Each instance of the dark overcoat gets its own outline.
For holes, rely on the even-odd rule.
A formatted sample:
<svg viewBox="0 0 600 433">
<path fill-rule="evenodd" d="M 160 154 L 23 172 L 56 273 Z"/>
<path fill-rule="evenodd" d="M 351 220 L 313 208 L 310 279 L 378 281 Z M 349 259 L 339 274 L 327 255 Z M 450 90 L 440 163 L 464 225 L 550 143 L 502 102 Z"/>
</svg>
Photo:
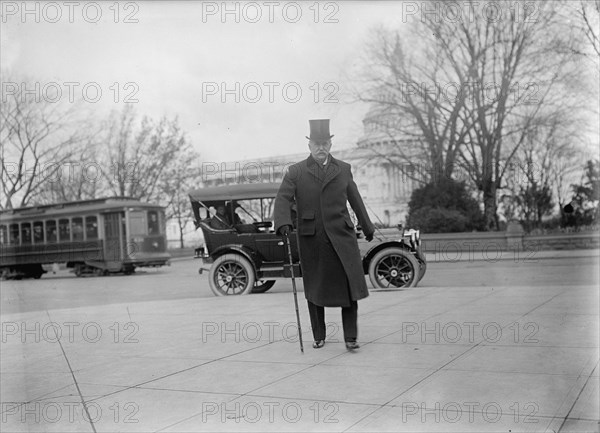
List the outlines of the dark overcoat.
<svg viewBox="0 0 600 433">
<path fill-rule="evenodd" d="M 353 223 L 349 215 L 347 203 L 349 203 L 357 217 L 365 235 L 373 234 L 374 229 L 352 176 L 350 164 L 337 160 L 330 155 L 325 169 L 310 156 L 305 160 L 290 166 L 284 177 L 275 201 L 274 222 L 276 232 L 282 225 L 292 225 L 290 208 L 295 201 L 297 210 L 297 233 L 305 295 L 306 299 L 317 305 L 329 307 L 350 305 L 350 301 L 354 301 L 367 297 L 368 293 L 359 249 Z"/>
</svg>

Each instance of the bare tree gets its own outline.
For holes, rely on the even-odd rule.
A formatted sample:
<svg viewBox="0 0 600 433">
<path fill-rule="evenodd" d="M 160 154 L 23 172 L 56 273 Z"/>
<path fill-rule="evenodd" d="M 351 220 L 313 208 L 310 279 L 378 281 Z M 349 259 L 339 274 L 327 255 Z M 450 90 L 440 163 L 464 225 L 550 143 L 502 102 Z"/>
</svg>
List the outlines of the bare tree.
<svg viewBox="0 0 600 433">
<path fill-rule="evenodd" d="M 472 124 L 466 146 L 461 148 L 460 161 L 478 189 L 482 192 L 486 222 L 489 229 L 498 229 L 497 208 L 497 190 L 501 188 L 506 169 L 521 146 L 528 141 L 531 134 L 535 135 L 539 119 L 550 113 L 557 112 L 565 105 L 564 98 L 568 98 L 569 93 L 565 84 L 574 72 L 571 61 L 574 54 L 564 47 L 574 46 L 575 40 L 572 35 L 565 34 L 557 35 L 555 31 L 560 19 L 557 13 L 557 3 L 538 3 L 534 15 L 519 15 L 511 10 L 510 19 L 495 23 L 485 20 L 461 26 L 456 34 L 466 55 L 463 60 L 468 69 L 468 80 L 475 84 L 464 110 L 464 118 Z M 504 10 L 510 10 L 510 2 L 498 2 Z"/>
<path fill-rule="evenodd" d="M 400 33 L 378 29 L 367 49 L 369 53 L 368 70 L 363 83 L 368 91 L 357 90 L 357 99 L 368 104 L 372 107 L 365 120 L 367 129 L 391 143 L 396 144 L 391 151 L 378 152 L 374 149 L 377 156 L 399 166 L 412 179 L 422 182 L 439 182 L 452 177 L 458 149 L 464 142 L 469 125 L 462 122 L 459 116 L 465 102 L 466 93 L 459 91 L 454 94 L 449 87 L 464 82 L 464 73 L 460 64 L 453 62 L 450 56 L 455 47 L 451 40 L 446 44 L 433 36 L 429 27 L 417 25 L 413 29 L 413 38 L 405 43 Z"/>
<path fill-rule="evenodd" d="M 556 12 L 562 7 L 559 3 L 535 3 L 535 10 L 526 2 L 498 1 L 493 3 L 505 14 L 499 19 L 488 19 L 482 11 L 480 2 L 468 1 L 469 10 L 476 11 L 469 19 L 445 19 L 437 14 L 424 15 L 410 27 L 410 33 L 403 42 L 401 32 L 381 33 L 372 45 L 374 66 L 367 96 L 360 99 L 379 108 L 383 124 L 389 125 L 390 136 L 411 137 L 423 145 L 418 153 L 425 154 L 432 168 L 432 183 L 454 176 L 458 167 L 481 193 L 487 229 L 498 229 L 497 193 L 511 160 L 532 131 L 540 115 L 560 106 L 562 97 L 568 91 L 566 82 L 574 72 L 571 61 L 577 41 L 574 33 L 556 34 L 561 19 Z M 396 150 L 403 158 L 412 158 L 402 150 Z"/>
<path fill-rule="evenodd" d="M 560 215 L 563 216 L 563 206 L 569 202 L 570 185 L 575 182 L 585 156 L 586 141 L 585 118 L 580 116 L 581 110 L 571 110 L 572 105 L 568 100 L 562 99 L 565 104 L 562 109 L 552 108 L 549 113 L 542 113 L 531 123 L 529 132 L 511 160 L 504 169 L 503 183 L 499 189 L 504 191 L 501 195 L 499 204 L 500 212 L 507 220 L 516 219 L 523 221 L 528 229 L 540 227 L 543 216 L 548 215 L 558 205 Z"/>
<path fill-rule="evenodd" d="M 175 220 L 178 225 L 181 248 L 185 229 L 192 216 L 187 193 L 191 188 L 193 182 L 198 176 L 199 170 L 196 164 L 198 156 L 193 150 L 180 127 L 177 118 L 171 119 L 164 117 L 157 122 L 146 116 L 142 118 L 140 125 L 136 124 L 136 114 L 131 106 L 125 106 L 120 113 L 112 112 L 105 124 L 106 135 L 103 139 L 107 151 L 100 165 L 107 191 L 118 196 L 127 196 L 165 205 L 167 219 Z"/>
<path fill-rule="evenodd" d="M 200 178 L 200 169 L 197 163 L 199 159 L 199 155 L 194 151 L 189 143 L 185 142 L 180 151 L 176 159 L 170 164 L 168 169 L 160 182 L 160 187 L 161 203 L 166 206 L 166 217 L 175 221 L 178 227 L 180 244 L 180 248 L 184 248 L 184 236 L 186 227 L 193 217 L 191 206 L 188 193 L 195 186 L 195 182 Z"/>
<path fill-rule="evenodd" d="M 157 122 L 147 117 L 143 118 L 139 127 L 135 125 L 136 116 L 132 106 L 125 106 L 119 115 L 113 112 L 107 122 L 105 144 L 107 152 L 101 166 L 108 190 L 117 196 L 128 196 L 149 201 L 158 201 L 160 197 L 160 181 L 167 173 L 171 164 L 176 160 L 185 143 L 185 138 L 176 118 L 171 120 L 164 117 Z"/>
<path fill-rule="evenodd" d="M 599 29 L 600 23 L 600 0 L 581 0 L 578 2 L 567 2 L 568 7 L 574 9 L 574 13 L 578 18 L 579 24 L 578 26 L 588 42 L 588 47 L 592 47 L 591 48 L 595 54 L 596 62 L 600 56 L 600 33 Z M 585 49 L 580 53 L 585 56 L 589 56 Z"/>
<path fill-rule="evenodd" d="M 4 92 L 0 106 L 0 132 L 2 171 L 1 181 L 4 200 L 0 205 L 3 209 L 28 205 L 30 200 L 49 183 L 57 180 L 65 166 L 84 141 L 86 127 L 75 127 L 75 106 L 66 107 L 58 103 L 49 102 L 38 95 L 25 95 L 20 91 L 15 92 Z"/>
<path fill-rule="evenodd" d="M 98 166 L 97 145 L 94 138 L 95 133 L 83 139 L 81 147 L 77 151 L 73 153 L 72 157 L 64 162 L 62 170 L 55 173 L 54 179 L 47 182 L 38 189 L 33 196 L 32 201 L 44 204 L 92 199 L 96 198 L 104 192 L 106 183 L 103 178 L 102 172 Z"/>
<path fill-rule="evenodd" d="M 508 172 L 504 177 L 505 182 L 512 193 L 510 197 L 516 209 L 514 217 L 518 216 L 524 224 L 527 231 L 540 226 L 542 222 L 542 218 L 551 212 L 554 206 L 553 197 L 553 178 L 551 169 L 557 165 L 553 159 L 566 147 L 567 143 L 558 143 L 558 128 L 564 126 L 558 117 L 554 116 L 546 123 L 539 121 L 531 130 L 513 158 Z"/>
</svg>

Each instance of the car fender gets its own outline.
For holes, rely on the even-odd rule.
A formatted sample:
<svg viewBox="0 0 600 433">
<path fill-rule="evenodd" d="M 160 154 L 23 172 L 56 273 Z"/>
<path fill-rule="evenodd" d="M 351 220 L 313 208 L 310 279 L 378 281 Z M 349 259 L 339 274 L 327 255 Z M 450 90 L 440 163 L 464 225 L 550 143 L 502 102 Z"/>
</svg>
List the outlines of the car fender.
<svg viewBox="0 0 600 433">
<path fill-rule="evenodd" d="M 386 241 L 375 245 L 367 251 L 367 253 L 363 256 L 362 261 L 363 270 L 366 275 L 369 271 L 369 266 L 372 259 L 378 252 L 384 249 L 393 247 L 396 248 L 401 248 L 409 252 L 414 253 L 412 249 L 402 241 Z"/>
<path fill-rule="evenodd" d="M 254 267 L 255 276 L 262 263 L 262 258 L 255 252 L 241 244 L 228 244 L 230 245 L 225 245 L 218 248 L 211 254 L 211 259 L 215 260 L 219 257 L 225 254 L 234 253 L 240 254 L 250 261 Z"/>
</svg>

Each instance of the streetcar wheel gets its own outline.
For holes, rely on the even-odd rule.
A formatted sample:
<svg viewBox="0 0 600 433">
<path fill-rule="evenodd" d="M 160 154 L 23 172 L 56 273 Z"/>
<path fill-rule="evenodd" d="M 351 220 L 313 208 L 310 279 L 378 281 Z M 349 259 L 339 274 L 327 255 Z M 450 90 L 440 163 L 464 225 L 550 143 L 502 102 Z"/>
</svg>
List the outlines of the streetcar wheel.
<svg viewBox="0 0 600 433">
<path fill-rule="evenodd" d="M 387 248 L 375 254 L 369 265 L 369 277 L 371 282 L 375 288 L 408 288 L 416 286 L 419 280 L 419 276 L 420 268 L 418 260 L 411 253 L 399 248 Z"/>
<path fill-rule="evenodd" d="M 43 265 L 38 264 L 36 265 L 30 265 L 25 268 L 26 276 L 34 279 L 40 279 L 41 277 L 45 272 L 45 271 L 42 266 Z"/>
<path fill-rule="evenodd" d="M 225 254 L 216 259 L 209 271 L 209 281 L 210 287 L 214 294 L 218 296 L 237 295 L 245 295 L 250 293 L 254 287 L 255 279 L 254 269 L 251 263 L 243 256 L 236 254 Z"/>
<path fill-rule="evenodd" d="M 126 266 L 123 271 L 125 275 L 131 275 L 135 272 L 135 268 L 132 266 Z"/>
<path fill-rule="evenodd" d="M 257 280 L 254 285 L 253 290 L 252 288 L 251 293 L 264 293 L 271 289 L 275 283 L 275 280 Z"/>
</svg>

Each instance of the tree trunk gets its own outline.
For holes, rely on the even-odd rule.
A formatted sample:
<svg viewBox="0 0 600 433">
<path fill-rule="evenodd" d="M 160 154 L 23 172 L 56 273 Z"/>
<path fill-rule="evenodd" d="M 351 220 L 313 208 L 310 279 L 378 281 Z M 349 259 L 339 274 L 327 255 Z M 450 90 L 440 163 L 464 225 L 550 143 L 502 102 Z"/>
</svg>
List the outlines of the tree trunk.
<svg viewBox="0 0 600 433">
<path fill-rule="evenodd" d="M 496 187 L 494 182 L 490 180 L 491 181 L 484 182 L 483 189 L 484 214 L 486 225 L 486 229 L 492 231 L 498 229 L 497 218 L 497 214 Z"/>
<path fill-rule="evenodd" d="M 434 164 L 432 168 L 431 175 L 431 183 L 436 184 L 434 185 L 439 185 L 443 183 L 448 179 L 441 164 Z"/>
<path fill-rule="evenodd" d="M 183 249 L 184 247 L 184 238 L 183 233 L 184 227 L 183 229 L 181 218 L 178 218 L 179 235 L 180 239 L 180 248 Z"/>
</svg>

